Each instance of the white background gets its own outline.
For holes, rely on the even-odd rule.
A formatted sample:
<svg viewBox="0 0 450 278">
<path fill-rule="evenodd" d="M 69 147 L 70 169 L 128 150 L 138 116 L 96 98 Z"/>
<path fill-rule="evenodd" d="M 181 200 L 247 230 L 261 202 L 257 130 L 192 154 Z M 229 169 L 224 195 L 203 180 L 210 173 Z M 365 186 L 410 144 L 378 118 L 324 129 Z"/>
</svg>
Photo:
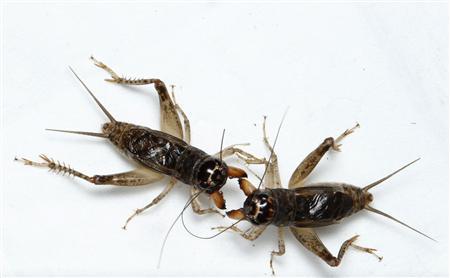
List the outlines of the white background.
<svg viewBox="0 0 450 278">
<path fill-rule="evenodd" d="M 72 65 L 117 119 L 158 128 L 159 119 L 158 100 L 152 87 L 127 88 L 103 82 L 107 75 L 87 60 L 91 53 L 120 73 L 130 77 L 157 77 L 177 87 L 177 99 L 191 119 L 192 143 L 210 153 L 218 152 L 222 128 L 226 129 L 225 144 L 252 142 L 249 150 L 260 156 L 268 155 L 261 142 L 262 115 L 268 115 L 268 126 L 272 141 L 283 112 L 290 107 L 276 149 L 279 157 L 282 180 L 285 186 L 297 164 L 327 136 L 336 136 L 359 121 L 361 128 L 343 142 L 342 153 L 328 153 L 311 177 L 310 181 L 339 181 L 364 186 L 418 157 L 422 158 L 419 162 L 373 190 L 376 206 L 437 239 L 435 243 L 387 219 L 363 211 L 340 224 L 320 229 L 318 234 L 335 255 L 343 240 L 360 233 L 358 244 L 378 249 L 384 260 L 380 262 L 370 255 L 350 249 L 339 268 L 331 268 L 305 249 L 287 232 L 286 255 L 275 259 L 274 265 L 278 275 L 376 276 L 393 275 L 448 275 L 448 52 L 447 3 L 311 3 L 183 4 L 141 3 L 5 4 L 4 9 L 2 140 L 2 275 L 270 275 L 269 253 L 278 244 L 273 226 L 254 242 L 249 242 L 229 232 L 211 240 L 194 239 L 178 223 L 169 238 L 160 270 L 156 266 L 163 237 L 187 199 L 188 186 L 180 184 L 161 204 L 132 221 L 127 232 L 119 228 L 133 209 L 145 205 L 163 189 L 163 183 L 136 188 L 91 185 L 81 180 L 59 176 L 13 162 L 15 156 L 36 159 L 42 152 L 88 174 L 108 174 L 132 169 L 133 165 L 102 139 L 45 132 L 45 128 L 98 131 L 106 118 L 69 72 L 67 65 Z M 210 227 L 231 222 L 216 216 L 196 216 L 189 209 L 185 217 L 191 229 L 202 236 L 211 234 Z M 237 208 L 245 199 L 233 180 L 225 189 L 228 208 Z M 261 174 L 262 168 L 252 167 Z"/>
</svg>

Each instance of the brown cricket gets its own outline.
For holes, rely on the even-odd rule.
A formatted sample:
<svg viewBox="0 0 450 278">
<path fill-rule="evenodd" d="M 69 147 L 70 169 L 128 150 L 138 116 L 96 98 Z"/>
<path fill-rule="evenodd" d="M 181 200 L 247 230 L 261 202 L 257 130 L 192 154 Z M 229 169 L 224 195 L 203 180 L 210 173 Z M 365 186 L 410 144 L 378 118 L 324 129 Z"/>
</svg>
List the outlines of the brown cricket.
<svg viewBox="0 0 450 278">
<path fill-rule="evenodd" d="M 195 197 L 201 192 L 209 194 L 217 208 L 225 209 L 225 201 L 221 189 L 229 178 L 241 178 L 247 176 L 244 170 L 228 165 L 221 159 L 234 154 L 245 160 L 251 161 L 254 157 L 233 145 L 222 150 L 217 154 L 212 156 L 190 144 L 190 122 L 181 108 L 175 101 L 173 90 L 171 98 L 165 85 L 160 79 L 128 79 L 122 78 L 104 64 L 91 57 L 95 65 L 105 70 L 111 75 L 112 79 L 105 79 L 110 82 L 128 85 L 140 85 L 153 84 L 159 96 L 160 108 L 160 119 L 161 131 L 138 125 L 117 121 L 106 109 L 72 69 L 71 70 L 108 118 L 109 122 L 103 124 L 101 133 L 50 129 L 48 130 L 92 136 L 108 139 L 121 152 L 139 165 L 137 169 L 126 172 L 107 175 L 97 175 L 89 176 L 78 171 L 63 163 L 57 162 L 44 155 L 39 156 L 44 162 L 35 162 L 22 158 L 21 161 L 28 165 L 46 167 L 59 173 L 65 173 L 85 180 L 94 184 L 126 186 L 137 186 L 150 184 L 162 179 L 166 176 L 171 176 L 170 180 L 162 192 L 148 204 L 142 208 L 136 210 L 134 214 L 129 217 L 123 227 L 125 229 L 127 224 L 133 217 L 156 204 L 165 197 L 178 181 L 191 185 L 191 195 Z M 197 198 L 192 198 L 192 208 L 197 214 L 212 213 L 221 213 L 214 208 L 202 209 Z M 181 123 L 180 114 L 183 118 L 184 130 Z"/>
<path fill-rule="evenodd" d="M 297 240 L 306 248 L 322 259 L 329 265 L 334 267 L 339 265 L 345 253 L 349 246 L 374 255 L 380 260 L 383 258 L 375 254 L 376 249 L 363 247 L 353 244 L 359 235 L 351 237 L 342 244 L 337 257 L 333 256 L 317 235 L 314 228 L 339 223 L 340 220 L 364 209 L 382 215 L 399 223 L 432 240 L 434 239 L 398 220 L 389 215 L 374 208 L 369 205 L 373 200 L 373 195 L 368 191 L 420 159 L 415 160 L 383 178 L 362 188 L 344 183 L 332 183 L 326 182 L 311 184 L 305 184 L 306 179 L 321 159 L 330 149 L 339 151 L 339 142 L 345 137 L 353 132 L 359 125 L 347 130 L 336 139 L 331 137 L 327 138 L 299 164 L 292 175 L 289 182 L 289 189 L 282 189 L 278 167 L 278 159 L 266 136 L 265 125 L 266 118 L 264 118 L 263 128 L 264 138 L 264 143 L 271 152 L 270 159 L 265 162 L 266 166 L 265 174 L 261 180 L 260 187 L 264 182 L 264 188 L 256 188 L 246 179 L 239 179 L 240 187 L 247 197 L 242 208 L 226 212 L 229 217 L 240 221 L 245 220 L 253 224 L 249 230 L 243 231 L 234 225 L 227 227 L 220 227 L 212 228 L 223 231 L 229 229 L 238 233 L 247 240 L 256 240 L 270 224 L 278 227 L 278 251 L 271 251 L 270 266 L 274 275 L 273 263 L 273 256 L 281 256 L 285 253 L 284 232 L 284 227 L 288 227 Z"/>
</svg>

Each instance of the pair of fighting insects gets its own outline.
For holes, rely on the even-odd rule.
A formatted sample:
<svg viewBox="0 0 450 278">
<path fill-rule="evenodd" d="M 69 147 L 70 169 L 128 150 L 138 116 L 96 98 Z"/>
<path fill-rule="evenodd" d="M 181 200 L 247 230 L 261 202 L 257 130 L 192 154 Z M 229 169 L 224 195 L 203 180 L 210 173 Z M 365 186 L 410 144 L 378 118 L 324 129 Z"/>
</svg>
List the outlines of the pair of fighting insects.
<svg viewBox="0 0 450 278">
<path fill-rule="evenodd" d="M 264 142 L 270 153 L 269 159 L 260 159 L 234 145 L 220 150 L 218 154 L 212 156 L 197 148 L 190 145 L 190 123 L 182 109 L 170 95 L 164 83 L 158 79 L 128 79 L 120 77 L 106 65 L 92 58 L 95 65 L 107 71 L 113 78 L 105 80 L 115 83 L 129 85 L 140 85 L 153 84 L 159 96 L 161 131 L 115 120 L 77 75 L 72 71 L 84 87 L 110 120 L 102 126 L 102 133 L 50 129 L 55 131 L 99 137 L 107 139 L 129 158 L 138 163 L 138 168 L 132 171 L 117 174 L 88 176 L 70 167 L 42 155 L 43 162 L 36 162 L 22 158 L 21 161 L 28 165 L 48 168 L 54 171 L 71 175 L 95 184 L 127 186 L 147 185 L 163 179 L 165 175 L 171 177 L 163 191 L 147 205 L 137 210 L 127 220 L 124 229 L 131 219 L 157 203 L 166 196 L 178 181 L 191 185 L 191 197 L 188 203 L 197 214 L 220 213 L 217 209 L 225 209 L 225 201 L 221 189 L 229 178 L 237 178 L 241 189 L 247 197 L 241 209 L 227 211 L 228 218 L 239 220 L 229 227 L 216 227 L 221 233 L 227 230 L 235 231 L 248 240 L 256 240 L 270 224 L 278 227 L 278 251 L 271 251 L 270 264 L 273 273 L 272 263 L 274 256 L 282 256 L 285 252 L 284 239 L 284 227 L 288 227 L 299 242 L 331 266 L 338 266 L 349 246 L 382 258 L 374 253 L 375 249 L 362 247 L 354 244 L 358 236 L 354 236 L 343 243 L 337 256 L 333 256 L 317 236 L 314 228 L 333 224 L 346 217 L 365 209 L 391 219 L 431 239 L 430 237 L 385 213 L 370 206 L 373 197 L 369 190 L 415 162 L 416 160 L 381 179 L 362 188 L 343 183 L 321 183 L 306 185 L 305 181 L 324 155 L 330 150 L 339 151 L 339 142 L 354 131 L 359 125 L 347 130 L 335 139 L 331 137 L 327 138 L 299 164 L 290 179 L 288 189 L 282 189 L 278 167 L 278 160 L 274 150 L 277 138 L 272 146 L 269 142 L 265 127 L 265 118 L 263 124 Z M 222 159 L 234 155 L 248 164 L 265 164 L 265 172 L 258 187 L 253 186 L 247 179 L 245 170 L 227 165 Z M 202 208 L 197 198 L 202 193 L 208 194 L 217 208 Z M 235 224 L 243 220 L 250 221 L 254 225 L 247 231 L 240 230 Z"/>
</svg>

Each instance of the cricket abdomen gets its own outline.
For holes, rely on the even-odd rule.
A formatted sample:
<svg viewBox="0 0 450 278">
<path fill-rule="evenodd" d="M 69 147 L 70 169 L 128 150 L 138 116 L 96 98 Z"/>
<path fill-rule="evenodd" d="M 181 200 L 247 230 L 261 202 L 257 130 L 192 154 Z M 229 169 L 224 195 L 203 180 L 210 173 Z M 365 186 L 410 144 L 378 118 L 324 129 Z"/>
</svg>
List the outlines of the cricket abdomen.
<svg viewBox="0 0 450 278">
<path fill-rule="evenodd" d="M 282 202 L 277 202 L 277 206 L 273 224 L 281 226 L 312 227 L 324 226 L 333 224 L 346 217 L 360 210 L 364 207 L 364 195 L 361 189 L 352 185 L 340 184 L 324 183 L 311 186 L 302 187 L 282 193 L 285 197 L 278 196 L 280 200 L 285 199 L 289 205 Z"/>
<path fill-rule="evenodd" d="M 199 149 L 188 144 L 184 141 L 172 135 L 145 127 L 124 123 L 117 123 L 109 137 L 111 141 L 129 157 L 152 170 L 171 176 L 187 184 L 192 185 L 197 184 L 196 176 L 198 169 L 204 161 L 211 159 L 211 156 Z"/>
<path fill-rule="evenodd" d="M 138 162 L 144 166 L 164 174 L 177 177 L 176 169 L 179 159 L 189 146 L 187 143 L 180 139 L 169 134 L 143 127 L 131 125 L 128 125 L 120 131 L 121 134 L 117 136 L 116 140 L 112 140 L 117 146 L 125 152 L 127 156 Z"/>
</svg>

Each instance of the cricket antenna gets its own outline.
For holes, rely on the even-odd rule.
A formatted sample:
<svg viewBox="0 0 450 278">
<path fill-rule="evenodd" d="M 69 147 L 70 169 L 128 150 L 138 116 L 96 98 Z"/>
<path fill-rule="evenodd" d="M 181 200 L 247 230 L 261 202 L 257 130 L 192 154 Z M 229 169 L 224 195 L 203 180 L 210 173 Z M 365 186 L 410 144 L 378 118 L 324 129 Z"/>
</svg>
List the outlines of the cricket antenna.
<svg viewBox="0 0 450 278">
<path fill-rule="evenodd" d="M 116 121 L 113 117 L 108 111 L 100 102 L 86 85 L 75 72 L 72 68 L 72 67 L 68 66 L 71 71 L 83 86 L 88 92 L 95 101 L 99 106 L 112 123 L 116 123 Z"/>
<path fill-rule="evenodd" d="M 367 210 L 377 214 L 381 215 L 390 219 L 412 230 L 433 241 L 437 242 L 436 240 L 422 232 L 412 227 L 397 219 L 387 214 L 372 207 L 368 205 L 366 205 L 365 208 Z"/>
<path fill-rule="evenodd" d="M 176 218 L 171 225 L 164 238 L 163 243 L 161 247 L 158 261 L 157 268 L 159 268 L 161 264 L 163 253 L 168 237 L 173 228 L 177 222 L 184 212 L 195 199 L 202 193 L 207 189 L 203 189 L 188 199 L 188 200 L 183 208 L 181 212 Z"/>
<path fill-rule="evenodd" d="M 220 147 L 220 151 L 219 156 L 221 162 L 223 158 L 222 156 L 223 146 L 225 131 L 225 129 L 223 129 L 221 141 Z"/>
<path fill-rule="evenodd" d="M 212 239 L 216 237 L 230 229 L 231 229 L 244 219 L 245 218 L 240 219 L 229 226 L 222 229 L 218 233 L 214 234 L 211 236 L 200 236 L 195 234 L 188 229 L 185 223 L 184 219 L 184 215 L 182 212 L 181 217 L 181 218 L 183 226 L 188 233 L 192 236 L 199 239 Z M 212 229 L 214 229 L 213 227 Z"/>
<path fill-rule="evenodd" d="M 261 176 L 260 184 L 259 184 L 257 189 L 259 190 L 264 180 L 264 178 L 267 173 L 269 165 L 271 161 L 272 157 L 274 153 L 275 146 L 277 142 L 280 131 L 286 115 L 288 111 L 289 107 L 288 106 L 285 111 L 281 120 L 280 124 L 279 124 L 275 139 L 271 149 L 271 153 L 270 154 L 269 159 L 266 165 L 265 170 L 262 177 Z M 266 118 L 265 116 L 264 120 L 264 122 Z"/>
<path fill-rule="evenodd" d="M 417 158 L 417 159 L 411 162 L 397 170 L 383 178 L 368 185 L 361 189 L 366 192 L 372 188 L 388 179 L 399 172 L 405 169 L 406 168 L 421 159 L 419 158 Z"/>
</svg>

